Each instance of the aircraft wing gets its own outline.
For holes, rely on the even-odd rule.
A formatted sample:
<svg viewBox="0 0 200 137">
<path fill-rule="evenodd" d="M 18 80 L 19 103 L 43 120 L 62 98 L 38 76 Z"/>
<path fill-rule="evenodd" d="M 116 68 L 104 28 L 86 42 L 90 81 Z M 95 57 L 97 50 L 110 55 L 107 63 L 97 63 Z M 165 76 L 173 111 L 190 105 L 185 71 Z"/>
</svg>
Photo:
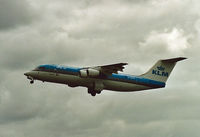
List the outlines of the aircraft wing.
<svg viewBox="0 0 200 137">
<path fill-rule="evenodd" d="M 116 64 L 112 64 L 108 65 L 98 66 L 98 68 L 101 72 L 102 73 L 107 74 L 118 73 L 118 71 L 124 71 L 122 70 L 126 67 L 123 67 L 129 63 L 118 63 Z"/>
</svg>

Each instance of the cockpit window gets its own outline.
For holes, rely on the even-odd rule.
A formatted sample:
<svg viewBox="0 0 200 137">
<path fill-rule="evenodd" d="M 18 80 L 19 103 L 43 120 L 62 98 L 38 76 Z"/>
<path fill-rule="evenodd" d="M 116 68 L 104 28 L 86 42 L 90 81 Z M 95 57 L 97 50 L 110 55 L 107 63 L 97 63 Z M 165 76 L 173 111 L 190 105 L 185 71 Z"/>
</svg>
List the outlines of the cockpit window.
<svg viewBox="0 0 200 137">
<path fill-rule="evenodd" d="M 39 67 L 39 69 L 45 69 L 45 67 Z"/>
<path fill-rule="evenodd" d="M 46 68 L 44 66 L 40 66 L 36 68 L 35 67 L 34 71 L 44 70 Z"/>
</svg>

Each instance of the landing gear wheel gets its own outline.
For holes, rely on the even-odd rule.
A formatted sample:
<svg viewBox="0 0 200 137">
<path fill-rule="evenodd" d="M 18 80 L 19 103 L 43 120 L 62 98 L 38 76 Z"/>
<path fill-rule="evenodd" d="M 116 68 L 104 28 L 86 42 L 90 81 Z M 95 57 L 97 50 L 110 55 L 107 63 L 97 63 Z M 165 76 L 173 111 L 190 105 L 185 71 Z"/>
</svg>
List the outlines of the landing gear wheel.
<svg viewBox="0 0 200 137">
<path fill-rule="evenodd" d="M 32 80 L 31 79 L 30 84 L 33 84 L 34 82 L 34 80 Z"/>
<path fill-rule="evenodd" d="M 102 92 L 100 91 L 95 92 L 98 94 L 99 94 Z"/>
<path fill-rule="evenodd" d="M 88 93 L 92 95 L 93 96 L 97 95 L 96 94 L 96 92 L 89 88 L 88 89 Z"/>
<path fill-rule="evenodd" d="M 96 95 L 96 92 L 92 91 L 94 92 L 91 92 L 91 95 L 94 96 Z"/>
</svg>

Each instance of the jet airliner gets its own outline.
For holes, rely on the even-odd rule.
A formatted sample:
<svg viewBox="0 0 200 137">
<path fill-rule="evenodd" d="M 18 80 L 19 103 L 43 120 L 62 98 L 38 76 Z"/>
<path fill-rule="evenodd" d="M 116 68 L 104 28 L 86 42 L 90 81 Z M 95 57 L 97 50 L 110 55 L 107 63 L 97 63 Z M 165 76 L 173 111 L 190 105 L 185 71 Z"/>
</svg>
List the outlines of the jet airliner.
<svg viewBox="0 0 200 137">
<path fill-rule="evenodd" d="M 70 67 L 58 65 L 47 64 L 38 66 L 33 70 L 23 74 L 29 79 L 31 84 L 33 84 L 35 80 L 39 80 L 45 82 L 51 82 L 55 83 L 66 84 L 70 87 L 74 87 L 81 86 L 88 88 L 88 93 L 94 96 L 101 93 L 102 89 L 122 92 L 127 92 L 145 90 L 159 88 L 164 88 L 167 80 L 170 74 L 177 62 L 187 58 L 181 57 L 177 58 L 165 59 L 157 61 L 154 66 L 145 73 L 137 76 L 118 73 L 119 71 L 123 71 L 124 67 L 128 63 L 120 63 L 100 66 L 79 68 L 75 67 Z"/>
</svg>

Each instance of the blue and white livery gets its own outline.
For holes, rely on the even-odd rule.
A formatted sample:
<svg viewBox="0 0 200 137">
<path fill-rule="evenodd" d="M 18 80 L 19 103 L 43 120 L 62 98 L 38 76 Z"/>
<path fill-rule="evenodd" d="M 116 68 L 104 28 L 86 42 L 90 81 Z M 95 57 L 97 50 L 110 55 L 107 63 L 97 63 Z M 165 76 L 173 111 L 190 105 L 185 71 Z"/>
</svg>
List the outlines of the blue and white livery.
<svg viewBox="0 0 200 137">
<path fill-rule="evenodd" d="M 80 68 L 69 67 L 58 65 L 52 65 L 48 64 L 39 66 L 33 70 L 24 74 L 29 79 L 31 84 L 33 84 L 35 80 L 40 80 L 44 82 L 50 82 L 57 83 L 66 84 L 71 87 L 82 86 L 88 88 L 88 93 L 94 96 L 101 93 L 102 90 L 110 90 L 123 92 L 127 92 L 145 90 L 159 88 L 164 88 L 167 80 L 170 74 L 177 62 L 187 58 L 181 57 L 177 57 L 179 58 L 174 58 L 162 60 L 157 61 L 155 65 L 151 69 L 145 73 L 141 75 L 137 76 L 122 74 L 118 74 L 118 71 L 123 71 L 124 67 L 128 63 L 121 63 L 101 66 Z"/>
</svg>

